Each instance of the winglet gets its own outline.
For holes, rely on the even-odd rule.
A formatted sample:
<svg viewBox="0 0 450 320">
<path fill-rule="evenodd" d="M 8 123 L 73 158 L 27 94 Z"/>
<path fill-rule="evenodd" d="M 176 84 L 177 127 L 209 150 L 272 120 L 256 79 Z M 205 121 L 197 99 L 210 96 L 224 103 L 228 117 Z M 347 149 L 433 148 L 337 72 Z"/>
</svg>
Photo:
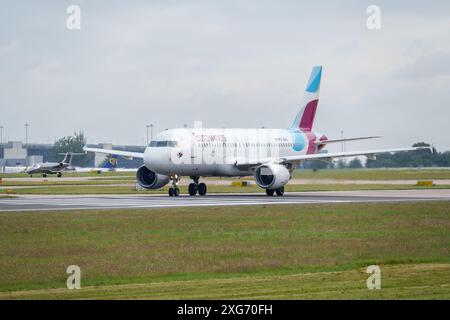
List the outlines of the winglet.
<svg viewBox="0 0 450 320">
<path fill-rule="evenodd" d="M 322 66 L 315 66 L 312 71 L 306 88 L 306 91 L 310 93 L 316 93 L 319 91 L 320 87 L 322 71 Z"/>
</svg>

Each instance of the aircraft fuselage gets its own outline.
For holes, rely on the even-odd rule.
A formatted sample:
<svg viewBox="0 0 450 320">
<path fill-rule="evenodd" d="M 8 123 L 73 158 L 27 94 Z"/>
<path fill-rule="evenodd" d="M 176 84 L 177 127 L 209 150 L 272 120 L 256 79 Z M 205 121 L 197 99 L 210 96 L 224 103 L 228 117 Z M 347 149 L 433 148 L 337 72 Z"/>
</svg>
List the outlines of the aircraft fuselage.
<svg viewBox="0 0 450 320">
<path fill-rule="evenodd" d="M 181 128 L 163 131 L 155 137 L 145 151 L 144 156 L 144 163 L 147 168 L 160 174 L 171 175 L 175 174 L 189 176 L 244 176 L 253 174 L 252 168 L 239 167 L 235 164 L 241 160 L 251 161 L 259 159 L 306 154 L 317 152 L 316 141 L 324 136 L 314 132 L 303 132 L 297 129 L 222 129 L 218 128 L 202 129 Z"/>
</svg>

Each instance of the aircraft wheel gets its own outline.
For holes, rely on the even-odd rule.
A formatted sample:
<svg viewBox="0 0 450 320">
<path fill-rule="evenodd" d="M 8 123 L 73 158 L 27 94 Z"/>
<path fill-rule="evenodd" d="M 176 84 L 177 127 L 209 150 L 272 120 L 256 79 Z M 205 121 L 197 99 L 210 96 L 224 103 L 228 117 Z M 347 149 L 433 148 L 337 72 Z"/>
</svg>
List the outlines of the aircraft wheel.
<svg viewBox="0 0 450 320">
<path fill-rule="evenodd" d="M 190 183 L 188 187 L 188 192 L 190 196 L 195 196 L 197 193 L 197 185 L 194 183 Z"/>
<path fill-rule="evenodd" d="M 206 195 L 207 191 L 207 187 L 205 183 L 200 183 L 197 188 L 198 190 L 199 195 Z"/>
<path fill-rule="evenodd" d="M 58 178 L 61 178 L 62 176 L 61 172 L 60 174 L 59 172 L 57 175 Z"/>
<path fill-rule="evenodd" d="M 266 189 L 266 192 L 267 196 L 273 196 L 274 195 L 274 191 L 276 190 L 272 189 Z"/>
<path fill-rule="evenodd" d="M 172 188 L 169 188 L 168 193 L 170 197 L 173 197 L 174 195 L 174 188 L 170 187 Z"/>
<path fill-rule="evenodd" d="M 180 195 L 180 189 L 178 188 L 174 188 L 174 196 L 177 197 Z"/>
<path fill-rule="evenodd" d="M 283 196 L 284 194 L 284 187 L 285 186 L 281 187 L 275 190 L 277 196 Z"/>
<path fill-rule="evenodd" d="M 43 174 L 43 177 L 46 178 L 47 176 L 47 174 Z"/>
</svg>

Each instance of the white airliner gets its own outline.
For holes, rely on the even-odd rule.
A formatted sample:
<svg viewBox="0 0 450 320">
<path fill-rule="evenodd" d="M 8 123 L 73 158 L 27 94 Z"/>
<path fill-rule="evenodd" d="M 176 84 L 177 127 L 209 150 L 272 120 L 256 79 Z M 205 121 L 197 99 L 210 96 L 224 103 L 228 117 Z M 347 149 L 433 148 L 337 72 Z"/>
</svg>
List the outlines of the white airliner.
<svg viewBox="0 0 450 320">
<path fill-rule="evenodd" d="M 290 180 L 292 171 L 298 167 L 304 160 L 315 160 L 330 161 L 334 158 L 357 156 L 363 155 L 374 159 L 374 154 L 416 150 L 421 148 L 406 148 L 328 153 L 323 150 L 327 144 L 348 141 L 376 138 L 376 137 L 362 137 L 346 139 L 337 139 L 329 140 L 325 135 L 312 131 L 313 124 L 318 104 L 322 69 L 321 65 L 313 68 L 304 94 L 302 106 L 291 126 L 285 129 L 246 129 L 204 128 L 196 126 L 192 128 L 181 128 L 166 130 L 157 135 L 143 153 L 93 148 L 84 147 L 84 151 L 116 155 L 128 158 L 142 158 L 144 163 L 137 171 L 137 183 L 145 189 L 157 189 L 163 187 L 171 181 L 173 186 L 169 189 L 169 196 L 179 196 L 178 182 L 181 176 L 188 176 L 193 180 L 188 189 L 190 195 L 205 195 L 207 191 L 206 185 L 199 182 L 200 177 L 213 176 L 232 177 L 253 175 L 258 186 L 266 190 L 268 196 L 277 195 L 281 197 L 284 193 L 284 187 Z"/>
</svg>

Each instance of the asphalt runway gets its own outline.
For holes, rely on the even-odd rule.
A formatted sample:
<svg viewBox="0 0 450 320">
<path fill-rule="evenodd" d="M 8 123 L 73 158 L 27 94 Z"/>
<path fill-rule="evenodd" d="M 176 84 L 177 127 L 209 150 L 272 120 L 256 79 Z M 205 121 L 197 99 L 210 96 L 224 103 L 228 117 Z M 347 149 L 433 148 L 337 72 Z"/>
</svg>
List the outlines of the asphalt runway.
<svg viewBox="0 0 450 320">
<path fill-rule="evenodd" d="M 154 208 L 189 207 L 245 205 L 300 204 L 350 203 L 365 202 L 417 201 L 444 200 L 450 200 L 450 190 L 406 190 L 390 191 L 351 191 L 329 192 L 293 192 L 287 193 L 282 197 L 268 197 L 264 194 L 247 193 L 235 194 L 214 194 L 191 197 L 185 194 L 178 197 L 170 197 L 166 195 L 90 195 L 44 196 L 31 195 L 14 198 L 0 198 L 0 212 L 32 211 L 47 210 L 103 209 Z"/>
</svg>

